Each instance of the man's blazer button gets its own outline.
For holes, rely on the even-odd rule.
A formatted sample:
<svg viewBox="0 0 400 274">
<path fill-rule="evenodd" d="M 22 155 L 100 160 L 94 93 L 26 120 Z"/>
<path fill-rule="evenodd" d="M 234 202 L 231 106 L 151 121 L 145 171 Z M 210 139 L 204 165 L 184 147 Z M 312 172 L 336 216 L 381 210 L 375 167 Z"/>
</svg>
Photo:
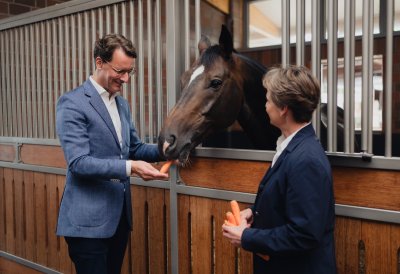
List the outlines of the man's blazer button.
<svg viewBox="0 0 400 274">
<path fill-rule="evenodd" d="M 257 211 L 255 211 L 255 216 L 259 216 L 260 213 Z"/>
</svg>

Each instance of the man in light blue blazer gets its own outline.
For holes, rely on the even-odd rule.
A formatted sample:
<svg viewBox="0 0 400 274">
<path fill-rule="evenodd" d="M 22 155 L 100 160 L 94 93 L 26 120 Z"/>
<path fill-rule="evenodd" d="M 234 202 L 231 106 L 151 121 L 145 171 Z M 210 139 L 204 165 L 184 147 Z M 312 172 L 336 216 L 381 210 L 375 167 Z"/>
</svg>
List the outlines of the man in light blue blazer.
<svg viewBox="0 0 400 274">
<path fill-rule="evenodd" d="M 167 174 L 162 174 L 149 163 L 162 160 L 156 145 L 145 144 L 140 141 L 132 122 L 128 102 L 117 94 L 135 71 L 136 52 L 132 42 L 120 35 L 109 34 L 95 42 L 94 55 L 96 69 L 92 76 L 80 86 L 62 96 L 58 101 L 56 120 L 57 132 L 68 165 L 65 187 L 60 207 L 57 228 L 57 235 L 64 236 L 68 244 L 69 253 L 78 274 L 109 274 L 120 273 L 129 234 L 132 227 L 131 197 L 129 176 L 135 174 L 146 180 L 167 178 Z"/>
</svg>

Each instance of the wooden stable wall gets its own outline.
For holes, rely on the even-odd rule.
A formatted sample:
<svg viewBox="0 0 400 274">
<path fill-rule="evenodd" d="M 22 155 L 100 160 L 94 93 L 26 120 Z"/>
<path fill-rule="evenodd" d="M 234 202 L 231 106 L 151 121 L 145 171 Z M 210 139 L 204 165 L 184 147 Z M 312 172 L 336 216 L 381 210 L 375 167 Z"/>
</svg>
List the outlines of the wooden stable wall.
<svg viewBox="0 0 400 274">
<path fill-rule="evenodd" d="M 68 256 L 67 247 L 63 238 L 55 237 L 55 227 L 58 209 L 64 185 L 64 176 L 52 174 L 0 167 L 0 250 L 64 273 L 74 273 L 72 264 Z M 178 198 L 179 268 L 180 274 L 229 273 L 252 273 L 252 254 L 243 250 L 234 248 L 222 237 L 221 230 L 224 214 L 229 208 L 229 201 L 179 194 Z M 170 273 L 169 241 L 170 211 L 169 191 L 164 189 L 131 185 L 134 216 L 134 227 L 124 262 L 123 273 Z M 399 273 L 400 225 L 337 216 L 336 221 L 336 253 L 338 274 L 352 273 L 356 274 Z M 400 211 L 400 174 L 396 171 L 372 170 L 334 167 L 335 196 L 337 203 L 395 210 Z M 255 193 L 259 181 L 269 164 L 265 162 L 199 158 L 193 160 L 191 169 L 181 169 L 182 181 L 189 186 L 200 186 L 208 188 Z M 42 147 L 26 146 L 20 157 L 31 163 L 41 160 L 41 156 L 34 157 Z M 0 257 L 0 273 L 14 273 L 16 265 Z M 50 166 L 60 166 L 63 159 L 53 160 Z M 25 151 L 33 156 L 23 155 Z M 48 146 L 47 153 L 52 149 Z"/>
</svg>

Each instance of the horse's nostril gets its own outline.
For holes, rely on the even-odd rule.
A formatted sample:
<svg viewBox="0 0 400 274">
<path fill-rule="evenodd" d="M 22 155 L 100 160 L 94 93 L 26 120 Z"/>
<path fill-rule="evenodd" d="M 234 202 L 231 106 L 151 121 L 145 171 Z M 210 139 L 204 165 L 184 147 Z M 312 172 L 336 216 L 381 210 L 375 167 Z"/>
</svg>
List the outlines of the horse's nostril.
<svg viewBox="0 0 400 274">
<path fill-rule="evenodd" d="M 170 143 L 169 144 L 169 147 L 171 147 L 175 144 L 176 138 L 176 136 L 172 134 L 170 135 L 168 135 L 170 136 L 166 138 L 166 142 Z"/>
</svg>

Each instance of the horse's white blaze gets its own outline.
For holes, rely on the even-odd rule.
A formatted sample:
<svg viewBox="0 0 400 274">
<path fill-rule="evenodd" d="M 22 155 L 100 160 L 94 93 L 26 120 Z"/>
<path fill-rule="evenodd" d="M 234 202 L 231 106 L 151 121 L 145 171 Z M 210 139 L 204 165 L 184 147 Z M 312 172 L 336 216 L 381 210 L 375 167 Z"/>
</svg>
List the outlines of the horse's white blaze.
<svg viewBox="0 0 400 274">
<path fill-rule="evenodd" d="M 204 66 L 202 65 L 200 66 L 194 70 L 193 74 L 191 76 L 188 86 L 189 86 L 192 81 L 204 72 Z"/>
<path fill-rule="evenodd" d="M 164 155 L 166 150 L 169 146 L 170 144 L 170 142 L 169 144 L 166 140 L 163 145 L 163 149 Z"/>
</svg>

